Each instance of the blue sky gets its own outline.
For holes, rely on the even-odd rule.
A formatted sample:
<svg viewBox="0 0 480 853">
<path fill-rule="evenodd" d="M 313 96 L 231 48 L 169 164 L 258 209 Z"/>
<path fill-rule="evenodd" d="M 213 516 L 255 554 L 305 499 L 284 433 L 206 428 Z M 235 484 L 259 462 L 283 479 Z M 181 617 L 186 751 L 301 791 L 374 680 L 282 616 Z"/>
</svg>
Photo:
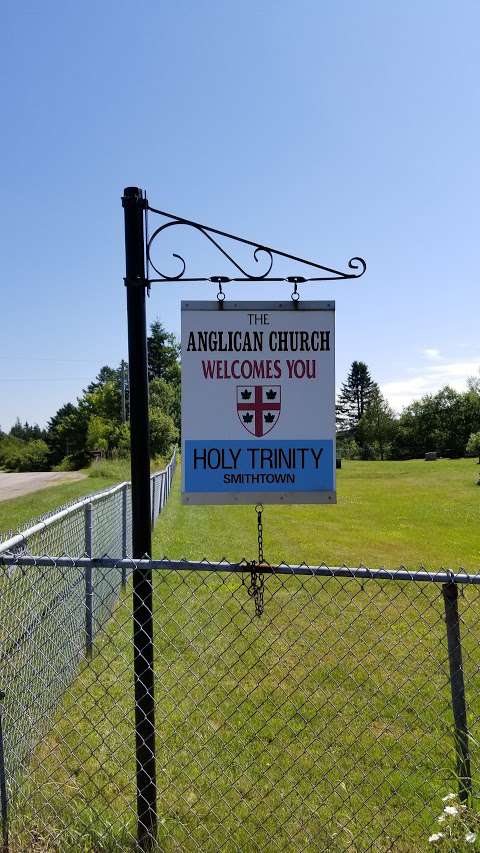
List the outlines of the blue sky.
<svg viewBox="0 0 480 853">
<path fill-rule="evenodd" d="M 0 426 L 7 430 L 17 416 L 44 424 L 60 405 L 77 397 L 103 364 L 117 365 L 126 354 L 122 189 L 129 184 L 145 187 L 152 205 L 339 268 L 357 253 L 367 259 L 368 271 L 360 281 L 304 286 L 302 297 L 337 299 L 337 377 L 341 383 L 353 358 L 365 361 L 395 408 L 448 382 L 461 389 L 480 365 L 478 285 L 479 111 L 478 39 L 480 7 L 477 2 L 442 0 L 402 3 L 368 0 L 276 0 L 211 0 L 80 3 L 69 0 L 40 2 L 8 0 L 2 6 L 3 127 L 0 141 L 3 167 L 1 218 L 2 264 L 0 363 Z M 180 333 L 180 299 L 214 297 L 214 285 L 156 285 L 148 304 L 149 320 L 159 318 L 169 330 Z M 180 234 L 167 251 L 186 251 L 199 272 L 228 274 L 231 270 L 198 239 L 180 243 Z M 277 298 L 287 293 L 289 285 L 231 285 L 226 293 L 233 298 Z"/>
</svg>

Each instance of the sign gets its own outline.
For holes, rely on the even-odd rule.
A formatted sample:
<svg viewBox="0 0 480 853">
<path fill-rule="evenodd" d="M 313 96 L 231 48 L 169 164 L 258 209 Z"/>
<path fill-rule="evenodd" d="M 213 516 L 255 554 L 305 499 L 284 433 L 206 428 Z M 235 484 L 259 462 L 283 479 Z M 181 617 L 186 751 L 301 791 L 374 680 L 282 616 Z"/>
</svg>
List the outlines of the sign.
<svg viewBox="0 0 480 853">
<path fill-rule="evenodd" d="M 334 302 L 210 302 L 182 302 L 182 502 L 191 504 L 296 503 L 335 503 L 335 455 Z"/>
</svg>

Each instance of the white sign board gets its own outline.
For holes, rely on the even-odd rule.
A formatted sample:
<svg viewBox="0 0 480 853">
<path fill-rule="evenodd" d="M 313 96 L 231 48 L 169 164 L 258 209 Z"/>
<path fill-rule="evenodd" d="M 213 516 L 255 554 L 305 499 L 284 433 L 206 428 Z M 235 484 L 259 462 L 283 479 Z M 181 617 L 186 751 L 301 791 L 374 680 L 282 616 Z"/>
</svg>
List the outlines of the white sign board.
<svg viewBox="0 0 480 853">
<path fill-rule="evenodd" d="M 182 302 L 182 502 L 191 504 L 280 503 L 335 503 L 335 461 L 334 302 L 224 302 L 221 311 L 218 302 Z"/>
</svg>

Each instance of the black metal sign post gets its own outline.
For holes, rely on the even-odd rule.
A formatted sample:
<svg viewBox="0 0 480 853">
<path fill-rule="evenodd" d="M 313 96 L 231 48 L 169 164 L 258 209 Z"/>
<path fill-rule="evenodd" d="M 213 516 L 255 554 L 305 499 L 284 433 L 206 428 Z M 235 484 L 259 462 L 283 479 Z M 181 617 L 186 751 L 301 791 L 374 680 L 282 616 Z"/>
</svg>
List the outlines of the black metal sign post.
<svg viewBox="0 0 480 853">
<path fill-rule="evenodd" d="M 144 214 L 147 203 L 140 188 L 129 187 L 124 190 L 122 202 L 124 208 L 128 334 L 131 449 L 132 515 L 132 546 L 134 559 L 151 555 L 150 467 L 149 442 L 146 299 Z M 133 572 L 133 625 L 136 749 L 137 806 L 138 824 L 137 837 L 140 850 L 145 851 L 154 849 L 157 827 L 155 749 L 152 571 L 136 568 Z"/>
<path fill-rule="evenodd" d="M 359 257 L 350 258 L 347 271 L 337 270 L 209 226 L 150 207 L 144 193 L 138 187 L 127 187 L 122 200 L 125 217 L 126 272 L 129 362 L 129 400 L 131 439 L 132 516 L 133 558 L 151 555 L 151 510 L 150 489 L 147 342 L 145 299 L 147 290 L 153 282 L 212 282 L 220 288 L 216 298 L 223 299 L 222 285 L 229 282 L 286 282 L 294 286 L 292 300 L 299 300 L 298 285 L 302 283 L 354 279 L 362 276 L 366 268 L 365 261 Z M 157 825 L 156 802 L 154 695 L 152 587 L 152 570 L 137 567 L 133 572 L 134 663 L 138 826 L 138 844 L 142 851 L 151 850 L 155 845 Z M 179 227 L 192 230 L 206 238 L 233 267 L 234 275 L 186 276 L 186 260 L 177 252 L 172 253 L 181 270 L 173 275 L 164 274 L 153 261 L 151 249 L 159 236 Z M 224 240 L 252 250 L 254 264 L 265 265 L 263 271 L 252 274 L 223 247 Z M 305 266 L 312 275 L 270 275 L 275 260 L 290 261 Z M 161 218 L 162 224 L 149 236 L 146 219 L 148 211 Z M 151 276 L 155 271 L 158 277 Z"/>
</svg>

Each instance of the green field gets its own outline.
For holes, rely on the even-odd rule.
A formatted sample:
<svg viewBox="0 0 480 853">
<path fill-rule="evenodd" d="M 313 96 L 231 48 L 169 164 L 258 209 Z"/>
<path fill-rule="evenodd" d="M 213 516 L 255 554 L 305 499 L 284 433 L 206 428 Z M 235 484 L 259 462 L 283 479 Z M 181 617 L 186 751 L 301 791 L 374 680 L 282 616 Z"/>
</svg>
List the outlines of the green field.
<svg viewBox="0 0 480 853">
<path fill-rule="evenodd" d="M 158 781 L 161 848 L 166 851 L 249 851 L 253 850 L 411 851 L 431 849 L 427 839 L 442 808 L 441 798 L 456 785 L 442 591 L 434 585 L 276 576 L 266 578 L 265 614 L 258 620 L 247 590 L 248 576 L 157 572 L 155 579 L 155 625 Z M 131 622 L 129 594 L 96 643 L 96 653 L 66 693 L 54 725 L 35 752 L 28 779 L 17 798 L 12 832 L 19 850 L 127 851 L 135 834 Z M 430 462 L 346 463 L 338 478 L 338 506 L 265 508 L 265 557 L 271 562 L 440 567 L 479 569 L 478 470 L 472 460 Z M 251 507 L 184 507 L 180 504 L 178 472 L 172 496 L 154 531 L 154 556 L 239 560 L 256 556 L 256 517 Z M 464 664 L 472 740 L 472 763 L 475 791 L 479 788 L 480 690 L 480 593 L 472 586 L 461 599 Z"/>
<path fill-rule="evenodd" d="M 480 567 L 480 527 L 479 523 L 480 487 L 476 485 L 480 472 L 475 460 L 457 460 L 390 462 L 345 462 L 337 477 L 338 502 L 336 506 L 318 506 L 266 507 L 264 514 L 265 557 L 272 563 L 282 561 L 299 563 L 303 560 L 312 564 L 386 566 L 464 567 L 473 570 Z M 154 539 L 155 554 L 176 558 L 187 555 L 191 559 L 205 557 L 218 559 L 225 555 L 231 560 L 256 557 L 256 516 L 252 507 L 183 507 L 175 501 L 156 528 Z"/>
</svg>

